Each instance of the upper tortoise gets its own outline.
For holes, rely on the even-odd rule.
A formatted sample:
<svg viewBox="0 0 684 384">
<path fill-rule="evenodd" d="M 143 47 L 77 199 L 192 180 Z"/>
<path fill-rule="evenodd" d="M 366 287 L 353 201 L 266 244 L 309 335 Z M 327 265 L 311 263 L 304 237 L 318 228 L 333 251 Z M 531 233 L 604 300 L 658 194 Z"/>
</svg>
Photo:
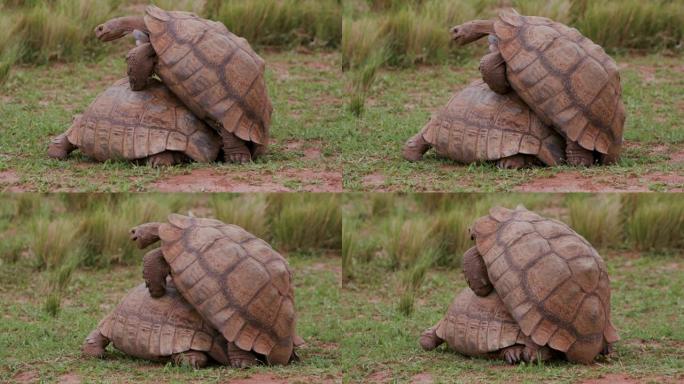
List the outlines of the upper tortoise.
<svg viewBox="0 0 684 384">
<path fill-rule="evenodd" d="M 464 255 L 464 272 L 469 285 L 480 296 L 488 295 L 494 289 L 522 330 L 539 347 L 547 346 L 564 353 L 567 359 L 572 362 L 591 363 L 597 355 L 608 353 L 619 337 L 611 322 L 609 280 L 605 264 L 594 248 L 583 238 L 563 223 L 542 217 L 520 206 L 514 210 L 498 207 L 491 208 L 489 214 L 476 220 L 470 231 L 476 245 Z"/>
<path fill-rule="evenodd" d="M 160 240 L 162 246 L 145 254 L 143 276 L 153 297 L 164 296 L 167 275 L 171 275 L 178 290 L 194 308 L 231 342 L 244 351 L 253 351 L 264 356 L 267 363 L 284 365 L 297 358 L 293 348 L 302 342 L 295 334 L 294 290 L 291 273 L 287 261 L 266 243 L 238 226 L 226 224 L 218 220 L 189 217 L 171 213 L 167 222 L 143 224 L 131 229 L 131 238 L 141 249 Z"/>
<path fill-rule="evenodd" d="M 446 106 L 431 118 L 418 134 L 407 141 L 402 155 L 408 160 L 417 161 L 430 147 L 434 147 L 437 153 L 463 163 L 470 163 L 480 161 L 496 161 L 500 168 L 520 168 L 530 164 L 541 163 L 552 166 L 560 163 L 565 158 L 564 141 L 554 130 L 543 124 L 518 96 L 513 93 L 501 95 L 492 91 L 480 79 L 454 95 Z"/>
<path fill-rule="evenodd" d="M 434 326 L 423 332 L 419 341 L 422 348 L 426 350 L 432 350 L 446 341 L 451 349 L 464 355 L 498 357 L 506 360 L 510 365 L 521 361 L 532 362 L 538 359 L 546 360 L 552 357 L 550 349 L 546 347 L 538 349 L 522 331 L 518 325 L 508 312 L 496 292 L 491 292 L 483 297 L 478 296 L 469 288 L 464 288 L 454 299 L 449 307 L 445 316 Z"/>
<path fill-rule="evenodd" d="M 127 57 L 129 77 L 133 91 L 143 89 L 148 78 L 154 73 L 198 116 L 220 132 L 223 139 L 225 159 L 232 162 L 246 162 L 264 152 L 268 144 L 272 105 L 268 96 L 264 76 L 265 64 L 263 59 L 254 52 L 246 40 L 233 34 L 221 23 L 200 18 L 192 13 L 173 11 L 165 11 L 155 6 L 148 6 L 144 16 L 135 16 L 116 18 L 96 27 L 95 32 L 98 38 L 103 41 L 118 39 L 133 31 L 139 44 L 128 53 Z"/>
<path fill-rule="evenodd" d="M 82 115 L 77 116 L 68 131 L 52 139 L 48 149 L 48 155 L 53 158 L 66 159 L 69 153 L 78 148 L 86 155 L 100 161 L 111 159 L 139 160 L 146 161 L 153 166 L 174 164 L 190 159 L 199 162 L 208 162 L 216 160 L 220 149 L 220 139 L 216 133 L 182 104 L 162 83 L 155 79 L 150 79 L 147 88 L 140 92 L 131 91 L 127 79 L 121 79 L 97 96 Z"/>
<path fill-rule="evenodd" d="M 467 44 L 489 34 L 491 53 L 483 57 L 480 66 L 483 78 L 493 90 L 499 93 L 507 93 L 511 86 L 545 124 L 554 126 L 567 140 L 566 150 L 568 163 L 575 165 L 590 165 L 594 163 L 594 154 L 600 163 L 613 163 L 618 160 L 621 150 L 625 112 L 621 97 L 621 87 L 617 64 L 603 49 L 574 29 L 544 17 L 522 16 L 511 10 L 504 10 L 495 19 L 470 21 L 452 28 L 453 37 L 458 43 Z"/>
<path fill-rule="evenodd" d="M 120 351 L 135 357 L 159 361 L 170 360 L 177 364 L 188 364 L 194 368 L 204 367 L 212 359 L 221 364 L 229 364 L 228 354 L 236 367 L 244 366 L 255 360 L 254 354 L 240 350 L 231 343 L 227 343 L 224 337 L 207 323 L 197 312 L 176 290 L 170 279 L 163 297 L 156 299 L 151 296 L 143 283 L 131 290 L 113 311 L 103 319 L 84 341 L 83 348 L 84 355 L 103 358 L 106 346 L 111 342 Z"/>
</svg>

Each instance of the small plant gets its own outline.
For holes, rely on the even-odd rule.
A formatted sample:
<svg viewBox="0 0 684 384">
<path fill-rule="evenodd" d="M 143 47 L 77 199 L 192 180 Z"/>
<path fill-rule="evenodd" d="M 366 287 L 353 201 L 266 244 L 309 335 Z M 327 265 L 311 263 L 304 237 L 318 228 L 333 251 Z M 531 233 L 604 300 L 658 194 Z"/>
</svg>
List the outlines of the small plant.
<svg viewBox="0 0 684 384">
<path fill-rule="evenodd" d="M 621 205 L 619 196 L 608 194 L 589 195 L 581 194 L 574 194 L 567 197 L 567 204 L 569 211 L 569 226 L 581 235 L 595 247 L 599 248 L 618 247 L 622 244 L 623 239 L 622 236 Z"/>
<path fill-rule="evenodd" d="M 342 216 L 339 204 L 339 197 L 335 194 L 315 194 L 310 196 L 301 194 L 280 194 L 279 196 L 269 197 L 269 201 L 273 201 L 273 206 L 268 209 L 273 241 L 277 246 L 285 250 L 306 252 L 318 249 L 340 249 L 342 241 Z"/>
<path fill-rule="evenodd" d="M 626 215 L 625 232 L 629 241 L 640 251 L 665 251 L 684 248 L 684 203 L 679 195 L 657 194 L 659 195 L 637 195 L 625 196 L 626 204 L 632 209 L 631 213 Z"/>
</svg>

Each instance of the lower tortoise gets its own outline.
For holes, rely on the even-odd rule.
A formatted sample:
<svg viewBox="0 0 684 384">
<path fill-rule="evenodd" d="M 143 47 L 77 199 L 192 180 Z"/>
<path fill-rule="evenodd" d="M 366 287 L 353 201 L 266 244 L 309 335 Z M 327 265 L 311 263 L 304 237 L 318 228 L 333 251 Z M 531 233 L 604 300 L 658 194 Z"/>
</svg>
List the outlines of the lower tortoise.
<svg viewBox="0 0 684 384">
<path fill-rule="evenodd" d="M 404 158 L 411 161 L 418 161 L 433 146 L 438 154 L 462 163 L 469 163 L 485 161 L 497 161 L 497 165 L 502 168 L 519 168 L 539 163 L 552 166 L 560 164 L 564 159 L 564 142 L 561 136 L 545 125 L 541 121 L 514 92 L 502 96 L 494 92 L 482 81 L 476 81 L 452 97 L 447 106 L 432 117 L 419 133 L 406 142 L 403 152 Z"/>
<path fill-rule="evenodd" d="M 510 364 L 521 362 L 532 362 L 536 360 L 546 360 L 552 357 L 550 348 L 537 348 L 523 332 L 508 312 L 498 295 L 494 291 L 483 297 L 477 296 L 470 288 L 464 288 L 454 299 L 448 309 L 446 316 L 434 326 L 424 331 L 420 338 L 419 343 L 424 350 L 432 350 L 446 341 L 450 349 L 462 354 L 470 356 L 485 356 L 493 358 L 502 358 Z"/>
<path fill-rule="evenodd" d="M 169 279 L 164 297 L 156 299 L 151 296 L 143 283 L 131 290 L 115 309 L 98 324 L 97 328 L 90 333 L 84 342 L 83 351 L 86 356 L 103 357 L 107 345 L 111 342 L 118 350 L 135 357 L 157 361 L 171 361 L 176 364 L 187 364 L 195 368 L 205 367 L 211 360 L 226 365 L 230 363 L 237 368 L 252 364 L 257 359 L 254 354 L 241 350 L 231 343 L 227 342 L 223 336 L 207 323 L 187 301 L 183 299 Z"/>
<path fill-rule="evenodd" d="M 303 342 L 295 333 L 294 288 L 288 262 L 265 242 L 238 226 L 211 219 L 189 217 L 171 213 L 167 222 L 160 223 L 156 222 L 143 224 L 131 229 L 131 238 L 141 249 L 161 240 L 161 246 L 145 254 L 143 275 L 153 297 L 164 296 L 166 279 L 170 273 L 178 290 L 188 302 L 228 340 L 244 351 L 252 351 L 262 356 L 268 364 L 284 365 L 298 358 L 293 347 Z"/>
<path fill-rule="evenodd" d="M 191 159 L 198 162 L 210 162 L 216 160 L 221 146 L 221 139 L 216 132 L 198 118 L 188 109 L 159 80 L 149 79 L 149 85 L 144 91 L 136 92 L 131 90 L 127 79 L 121 79 L 108 88 L 95 99 L 82 115 L 76 117 L 72 125 L 68 130 L 51 141 L 47 152 L 50 157 L 63 160 L 76 148 L 86 155 L 99 161 L 111 159 L 144 161 L 153 166 L 171 165 Z"/>
</svg>

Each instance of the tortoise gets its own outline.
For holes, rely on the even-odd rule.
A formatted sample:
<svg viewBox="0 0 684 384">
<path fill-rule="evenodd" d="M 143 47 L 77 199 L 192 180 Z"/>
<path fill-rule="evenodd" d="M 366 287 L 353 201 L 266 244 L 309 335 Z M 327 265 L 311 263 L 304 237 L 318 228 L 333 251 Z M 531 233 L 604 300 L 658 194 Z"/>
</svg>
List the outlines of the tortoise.
<svg viewBox="0 0 684 384">
<path fill-rule="evenodd" d="M 150 295 L 144 283 L 133 288 L 110 314 L 106 316 L 86 338 L 82 348 L 84 355 L 92 357 L 104 358 L 106 346 L 111 342 L 118 350 L 135 357 L 157 361 L 171 361 L 178 365 L 187 364 L 197 369 L 206 366 L 211 360 L 226 365 L 230 364 L 236 367 L 246 367 L 256 360 L 255 354 L 238 349 L 233 343 L 228 343 L 222 335 L 208 324 L 186 300 L 178 293 L 170 278 L 166 286 L 166 294 L 157 300 Z"/>
<path fill-rule="evenodd" d="M 131 229 L 131 238 L 141 249 L 161 240 L 161 247 L 149 251 L 144 257 L 143 275 L 152 296 L 157 297 L 163 295 L 166 276 L 171 275 L 178 290 L 199 313 L 230 342 L 234 342 L 242 350 L 255 352 L 264 356 L 266 363 L 284 365 L 298 358 L 292 349 L 303 341 L 295 333 L 295 313 L 292 277 L 287 261 L 265 242 L 238 226 L 212 219 L 196 218 L 171 213 L 165 223 L 154 222 L 143 224 Z"/>
<path fill-rule="evenodd" d="M 496 19 L 470 21 L 452 28 L 453 39 L 460 44 L 467 44 L 489 34 L 491 52 L 482 58 L 480 68 L 484 79 L 497 93 L 506 93 L 512 88 L 540 118 L 547 125 L 551 125 L 567 139 L 566 151 L 568 163 L 575 165 L 592 165 L 595 159 L 602 163 L 609 164 L 617 161 L 621 151 L 625 111 L 621 98 L 620 76 L 615 61 L 599 46 L 581 34 L 578 30 L 542 17 L 522 16 L 513 10 L 502 10 Z"/>
<path fill-rule="evenodd" d="M 131 91 L 127 79 L 121 79 L 108 88 L 95 99 L 82 115 L 76 117 L 70 128 L 62 134 L 52 139 L 48 149 L 48 156 L 58 159 L 66 159 L 69 153 L 78 148 L 86 155 L 99 161 L 111 159 L 119 159 L 145 161 L 152 166 L 176 164 L 190 159 L 199 162 L 210 162 L 216 159 L 220 150 L 221 142 L 217 134 L 183 105 L 162 83 L 154 79 L 149 79 L 149 86 L 142 92 Z"/>
<path fill-rule="evenodd" d="M 448 309 L 445 317 L 432 327 L 423 332 L 420 337 L 419 342 L 422 348 L 427 351 L 432 350 L 446 341 L 450 349 L 468 356 L 486 356 L 494 358 L 502 358 L 511 365 L 522 361 L 530 363 L 539 360 L 549 360 L 552 356 L 551 350 L 547 347 L 539 348 L 524 335 L 515 321 L 508 312 L 496 292 L 491 292 L 487 295 L 482 297 L 475 294 L 471 289 L 466 287 L 454 299 Z"/>
<path fill-rule="evenodd" d="M 464 255 L 464 272 L 469 284 L 478 295 L 488 294 L 493 288 L 502 299 L 508 311 L 519 325 L 523 333 L 539 346 L 547 346 L 563 353 L 570 362 L 590 363 L 600 354 L 608 354 L 619 337 L 611 321 L 609 279 L 604 261 L 593 247 L 582 237 L 562 222 L 545 218 L 518 205 L 515 210 L 498 207 L 492 208 L 487 215 L 476 220 L 470 230 L 476 246 Z"/>
<path fill-rule="evenodd" d="M 221 23 L 200 18 L 192 13 L 163 10 L 155 6 L 147 6 L 144 16 L 131 16 L 112 19 L 96 27 L 95 31 L 97 38 L 103 41 L 115 40 L 135 31 L 138 45 L 127 54 L 128 72 L 132 90 L 139 90 L 145 87 L 147 79 L 154 73 L 199 117 L 207 122 L 222 135 L 225 161 L 245 163 L 265 152 L 268 143 L 272 109 L 264 78 L 265 64 L 263 59 L 254 52 L 246 40 L 233 34 Z"/>
<path fill-rule="evenodd" d="M 551 128 L 543 124 L 537 116 L 513 93 L 502 95 L 493 92 L 483 81 L 478 80 L 454 95 L 443 109 L 433 116 L 418 134 L 409 139 L 405 145 L 403 155 L 408 161 L 418 161 L 430 147 L 434 147 L 437 153 L 462 163 L 470 163 L 480 161 L 497 161 L 497 165 L 502 168 L 518 168 L 539 163 L 552 166 L 560 164 L 564 159 L 564 140 Z"/>
</svg>

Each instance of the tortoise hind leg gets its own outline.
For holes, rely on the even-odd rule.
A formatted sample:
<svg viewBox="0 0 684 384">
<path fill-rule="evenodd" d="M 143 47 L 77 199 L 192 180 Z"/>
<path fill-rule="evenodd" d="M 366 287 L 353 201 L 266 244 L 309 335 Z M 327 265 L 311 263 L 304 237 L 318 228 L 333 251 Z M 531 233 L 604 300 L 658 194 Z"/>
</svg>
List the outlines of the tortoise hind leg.
<svg viewBox="0 0 684 384">
<path fill-rule="evenodd" d="M 485 83 L 489 86 L 491 90 L 499 94 L 507 94 L 511 89 L 506 77 L 506 64 L 501 54 L 497 50 L 484 56 L 481 60 L 479 68 Z"/>
<path fill-rule="evenodd" d="M 576 142 L 568 140 L 566 144 L 566 155 L 567 163 L 573 166 L 591 166 L 594 162 L 593 152 L 586 149 L 582 147 Z"/>
<path fill-rule="evenodd" d="M 150 166 L 154 167 L 158 167 L 169 166 L 183 163 L 187 161 L 187 157 L 183 154 L 178 152 L 172 151 L 166 151 L 147 157 L 147 162 Z"/>
<path fill-rule="evenodd" d="M 187 365 L 194 369 L 197 369 L 205 367 L 208 364 L 209 360 L 208 356 L 203 352 L 190 350 L 192 351 L 189 351 L 173 354 L 171 358 L 172 363 L 179 366 L 183 366 Z"/>
<path fill-rule="evenodd" d="M 419 343 L 423 350 L 428 351 L 433 350 L 443 343 L 445 341 L 438 336 L 437 337 L 436 331 L 439 324 L 425 330 L 421 335 L 419 339 Z"/>
<path fill-rule="evenodd" d="M 417 134 L 409 139 L 405 144 L 402 154 L 406 160 L 414 162 L 420 160 L 426 151 L 427 152 L 432 146 L 425 140 L 423 136 L 423 132 L 422 131 Z"/>
<path fill-rule="evenodd" d="M 160 297 L 164 295 L 166 291 L 166 278 L 170 273 L 170 268 L 162 253 L 161 248 L 157 248 L 148 252 L 143 259 L 143 277 L 150 293 L 151 297 Z"/>
<path fill-rule="evenodd" d="M 464 276 L 469 286 L 477 296 L 483 297 L 492 292 L 493 288 L 488 276 L 486 266 L 483 259 L 479 253 L 477 247 L 473 246 L 464 253 L 462 264 Z"/>
<path fill-rule="evenodd" d="M 247 368 L 257 364 L 257 360 L 256 356 L 253 352 L 249 351 L 245 351 L 239 348 L 235 343 L 229 342 L 227 348 L 229 362 L 232 368 Z"/>
<path fill-rule="evenodd" d="M 148 79 L 152 76 L 157 59 L 156 53 L 150 43 L 143 43 L 132 49 L 128 53 L 126 57 L 127 62 L 130 87 L 133 91 L 141 91 L 146 87 Z"/>
<path fill-rule="evenodd" d="M 516 364 L 522 361 L 523 351 L 525 347 L 518 344 L 505 348 L 500 351 L 500 357 L 504 360 L 509 364 Z"/>
<path fill-rule="evenodd" d="M 251 153 L 244 140 L 240 139 L 235 135 L 223 129 L 221 136 L 223 141 L 224 157 L 226 162 L 242 164 L 251 161 Z"/>
<path fill-rule="evenodd" d="M 110 343 L 109 339 L 102 335 L 98 329 L 95 329 L 87 336 L 82 347 L 82 350 L 85 356 L 100 358 L 104 357 L 105 350 L 106 346 Z"/>
<path fill-rule="evenodd" d="M 48 157 L 62 160 L 66 159 L 69 154 L 77 148 L 76 146 L 71 143 L 68 139 L 67 135 L 68 131 L 59 135 L 52 139 L 48 147 Z"/>
<path fill-rule="evenodd" d="M 538 164 L 537 160 L 534 156 L 519 154 L 503 158 L 497 161 L 497 167 L 501 169 L 519 169 L 533 166 Z"/>
</svg>

